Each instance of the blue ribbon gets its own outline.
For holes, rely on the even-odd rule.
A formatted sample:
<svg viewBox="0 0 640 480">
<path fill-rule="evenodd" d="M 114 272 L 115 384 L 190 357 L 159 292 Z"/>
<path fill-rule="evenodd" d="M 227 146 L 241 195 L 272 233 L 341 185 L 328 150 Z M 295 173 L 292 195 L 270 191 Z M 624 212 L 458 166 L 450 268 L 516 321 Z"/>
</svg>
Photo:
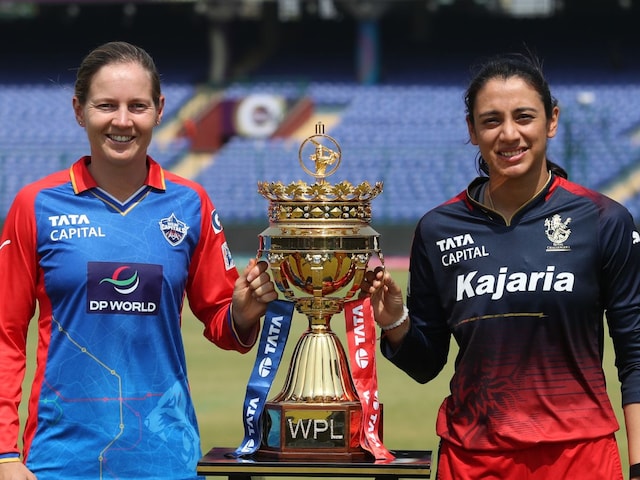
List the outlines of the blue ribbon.
<svg viewBox="0 0 640 480">
<path fill-rule="evenodd" d="M 243 421 L 245 436 L 240 446 L 233 452 L 227 455 L 234 458 L 251 455 L 260 447 L 262 436 L 262 415 L 267 397 L 281 361 L 289 333 L 293 313 L 294 303 L 282 300 L 276 300 L 269 303 L 265 316 L 255 362 L 247 387 L 243 408 Z"/>
</svg>

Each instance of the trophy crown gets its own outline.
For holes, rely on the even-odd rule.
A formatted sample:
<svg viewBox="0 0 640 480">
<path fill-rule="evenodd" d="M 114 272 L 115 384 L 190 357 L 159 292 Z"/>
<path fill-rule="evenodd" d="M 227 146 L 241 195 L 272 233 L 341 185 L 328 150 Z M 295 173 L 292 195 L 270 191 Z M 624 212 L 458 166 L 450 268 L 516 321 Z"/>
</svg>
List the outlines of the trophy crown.
<svg viewBox="0 0 640 480">
<path fill-rule="evenodd" d="M 269 216 L 271 222 L 285 222 L 293 220 L 353 220 L 369 222 L 371 218 L 370 202 L 383 191 L 383 182 L 377 182 L 373 185 L 366 181 L 356 185 L 346 180 L 332 185 L 324 179 L 336 172 L 341 163 L 342 155 L 340 146 L 334 138 L 324 133 L 324 125 L 318 121 L 315 135 L 307 137 L 302 143 L 299 150 L 299 162 L 303 170 L 316 179 L 315 183 L 309 184 L 301 180 L 296 181 L 285 185 L 281 182 L 258 182 L 258 192 L 265 198 L 270 201 Z M 312 162 L 312 167 L 307 166 L 307 162 Z"/>
</svg>

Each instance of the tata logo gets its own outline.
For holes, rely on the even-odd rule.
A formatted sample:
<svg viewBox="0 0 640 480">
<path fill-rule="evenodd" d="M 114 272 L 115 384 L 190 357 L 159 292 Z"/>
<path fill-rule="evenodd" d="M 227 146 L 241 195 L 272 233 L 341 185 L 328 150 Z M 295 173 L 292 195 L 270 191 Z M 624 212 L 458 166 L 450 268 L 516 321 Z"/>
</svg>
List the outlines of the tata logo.
<svg viewBox="0 0 640 480">
<path fill-rule="evenodd" d="M 55 242 L 59 241 L 72 240 L 84 238 L 107 237 L 100 226 L 96 227 L 90 225 L 90 220 L 86 214 L 66 214 L 62 215 L 53 215 L 48 217 L 52 228 L 49 234 L 50 239 Z"/>
<path fill-rule="evenodd" d="M 359 368 L 364 369 L 369 365 L 369 355 L 367 351 L 363 348 L 359 348 L 355 353 L 355 360 L 359 367 Z"/>
<path fill-rule="evenodd" d="M 75 225 L 86 225 L 91 224 L 86 214 L 64 214 L 62 215 L 57 215 L 49 216 L 48 218 L 50 221 L 52 227 L 77 226 Z"/>
<path fill-rule="evenodd" d="M 258 370 L 259 375 L 264 378 L 269 376 L 272 370 L 273 365 L 272 360 L 270 357 L 266 357 L 268 358 L 261 359 L 263 360 L 259 363 Z"/>
<path fill-rule="evenodd" d="M 441 252 L 443 252 L 457 248 L 465 247 L 474 244 L 474 241 L 471 235 L 467 233 L 439 240 L 435 242 L 439 248 Z"/>
</svg>

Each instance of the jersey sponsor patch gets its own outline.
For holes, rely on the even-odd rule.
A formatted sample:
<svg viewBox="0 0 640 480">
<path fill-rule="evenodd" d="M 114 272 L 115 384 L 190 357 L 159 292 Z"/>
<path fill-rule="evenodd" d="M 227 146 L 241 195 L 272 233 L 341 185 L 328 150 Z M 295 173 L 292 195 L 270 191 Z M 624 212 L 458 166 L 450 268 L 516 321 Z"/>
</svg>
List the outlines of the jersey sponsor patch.
<svg viewBox="0 0 640 480">
<path fill-rule="evenodd" d="M 212 225 L 214 232 L 217 234 L 223 231 L 223 228 L 219 218 L 219 216 L 216 210 L 214 209 L 211 213 L 211 217 Z"/>
<path fill-rule="evenodd" d="M 497 275 L 486 273 L 481 274 L 476 270 L 457 277 L 456 292 L 456 302 L 476 296 L 489 295 L 492 300 L 499 300 L 506 294 L 521 292 L 574 292 L 575 275 L 570 272 L 555 272 L 555 266 L 549 265 L 545 271 L 519 272 L 509 272 L 506 266 L 500 267 Z"/>
<path fill-rule="evenodd" d="M 161 297 L 163 273 L 162 265 L 133 263 L 89 262 L 87 266 L 87 313 L 94 314 L 117 314 L 156 315 Z"/>
<path fill-rule="evenodd" d="M 224 242 L 221 247 L 221 252 L 224 259 L 225 265 L 225 270 L 229 270 L 235 267 L 235 265 L 233 257 L 229 248 L 226 242 Z"/>
<path fill-rule="evenodd" d="M 160 220 L 159 225 L 163 235 L 170 245 L 175 246 L 179 245 L 186 237 L 189 226 L 184 222 L 178 219 L 173 212 L 169 217 Z"/>
</svg>

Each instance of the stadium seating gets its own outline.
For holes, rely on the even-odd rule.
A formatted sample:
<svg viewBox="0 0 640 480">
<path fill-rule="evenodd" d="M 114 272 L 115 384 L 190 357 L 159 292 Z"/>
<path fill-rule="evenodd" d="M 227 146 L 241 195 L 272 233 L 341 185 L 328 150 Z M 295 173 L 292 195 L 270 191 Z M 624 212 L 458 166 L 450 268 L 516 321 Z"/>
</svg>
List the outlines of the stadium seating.
<svg viewBox="0 0 640 480">
<path fill-rule="evenodd" d="M 295 98 L 304 93 L 319 107 L 339 109 L 341 121 L 329 133 L 340 143 L 344 160 L 335 179 L 345 178 L 353 183 L 363 181 L 384 181 L 384 194 L 373 202 L 375 219 L 389 223 L 412 223 L 427 210 L 461 191 L 476 173 L 476 149 L 469 144 L 464 117 L 463 88 L 440 85 L 363 86 L 346 83 L 309 83 L 305 91 L 299 85 L 283 83 L 237 84 L 229 87 L 228 94 L 239 98 L 259 91 Z M 549 157 L 567 169 L 571 179 L 595 189 L 603 189 L 626 175 L 640 161 L 639 140 L 634 138 L 634 129 L 640 125 L 640 87 L 630 84 L 582 83 L 564 84 L 554 90 L 562 108 L 560 132 L 549 144 Z M 211 192 L 224 218 L 247 220 L 264 218 L 265 203 L 256 202 L 255 187 L 257 180 L 290 182 L 305 176 L 298 166 L 298 146 L 283 140 L 271 141 L 235 138 L 218 152 L 211 166 L 197 177 Z M 640 214 L 640 200 L 630 198 L 623 202 Z"/>
<path fill-rule="evenodd" d="M 16 82 L 0 84 L 0 218 L 4 218 L 12 200 L 20 187 L 57 170 L 67 167 L 81 156 L 89 153 L 85 131 L 76 124 L 72 108 L 73 85 L 68 84 Z M 168 143 L 154 142 L 150 148 L 150 154 L 164 165 L 169 166 L 186 152 L 189 146 L 186 140 L 180 138 Z M 167 99 L 165 116 L 169 118 L 175 115 L 184 102 L 193 95 L 195 89 L 194 85 L 178 83 L 162 86 Z"/>
<path fill-rule="evenodd" d="M 393 224 L 412 224 L 427 210 L 463 190 L 476 171 L 476 148 L 469 144 L 464 118 L 463 87 L 439 82 L 370 86 L 361 86 L 351 82 L 320 81 L 316 82 L 275 81 L 231 84 L 223 91 L 227 98 L 241 98 L 255 92 L 279 94 L 291 102 L 302 97 L 309 97 L 319 110 L 329 110 L 339 115 L 339 122 L 328 132 L 342 147 L 342 165 L 330 181 L 346 179 L 353 183 L 383 181 L 384 193 L 373 202 L 373 214 L 378 221 Z M 578 82 L 563 81 L 553 89 L 562 109 L 560 131 L 550 143 L 549 156 L 569 172 L 570 178 L 589 187 L 602 190 L 627 177 L 640 161 L 640 88 L 634 83 L 582 79 Z M 14 195 L 22 185 L 55 170 L 66 167 L 81 155 L 89 153 L 84 131 L 75 124 L 71 107 L 72 84 L 31 84 L 22 82 L 0 85 L 0 217 L 4 216 Z M 299 141 L 286 139 L 264 140 L 234 137 L 212 157 L 212 162 L 196 178 L 209 192 L 226 222 L 263 222 L 268 202 L 257 193 L 257 181 L 280 181 L 286 183 L 300 179 L 311 180 L 298 165 Z M 169 142 L 153 142 L 150 151 L 156 160 L 169 168 L 190 150 L 187 138 L 177 138 Z M 195 85 L 185 82 L 163 85 L 167 100 L 165 119 L 169 120 L 195 92 Z M 622 200 L 640 221 L 640 196 L 630 195 Z"/>
</svg>

